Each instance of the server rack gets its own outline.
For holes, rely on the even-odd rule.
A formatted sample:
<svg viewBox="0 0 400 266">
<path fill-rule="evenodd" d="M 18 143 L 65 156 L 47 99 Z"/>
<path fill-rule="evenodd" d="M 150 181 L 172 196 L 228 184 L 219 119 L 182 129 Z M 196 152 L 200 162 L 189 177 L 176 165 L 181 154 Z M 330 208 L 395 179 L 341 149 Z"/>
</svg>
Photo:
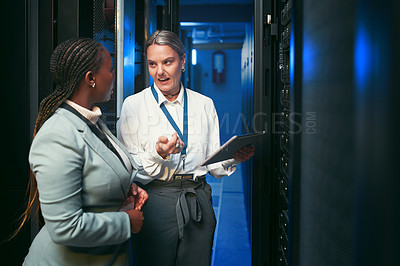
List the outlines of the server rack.
<svg viewBox="0 0 400 266">
<path fill-rule="evenodd" d="M 37 74 L 38 84 L 37 83 L 38 91 L 32 93 L 37 95 L 38 104 L 46 96 L 53 91 L 53 84 L 51 76 L 49 73 L 49 62 L 52 51 L 60 43 L 68 39 L 76 37 L 87 37 L 95 39 L 104 45 L 109 51 L 115 65 L 116 44 L 115 25 L 115 13 L 116 1 L 110 1 L 95 0 L 87 1 L 80 1 L 76 0 L 72 1 L 60 0 L 54 1 L 46 0 L 44 1 L 34 1 L 30 4 L 34 6 L 35 13 L 30 14 L 31 20 L 37 22 L 37 29 L 30 29 L 30 34 L 37 36 L 37 50 L 32 50 L 32 55 L 41 59 L 37 61 L 38 72 Z M 115 96 L 117 92 L 114 89 L 114 94 L 109 102 L 100 105 L 104 115 L 103 119 L 109 127 L 112 132 L 116 132 L 115 122 L 116 120 L 116 101 Z"/>
<path fill-rule="evenodd" d="M 276 76 L 277 66 L 276 64 L 278 47 L 277 38 L 277 1 L 260 0 L 254 2 L 254 81 L 253 104 L 253 127 L 256 132 L 262 131 L 266 131 L 266 136 L 261 146 L 257 147 L 257 153 L 253 160 L 252 209 L 252 265 L 276 265 L 276 259 L 278 252 L 278 228 L 280 199 L 278 196 L 279 180 L 277 175 L 276 162 L 274 161 L 276 149 L 276 140 L 274 116 L 276 112 L 276 98 L 278 94 L 276 89 L 277 75 Z"/>
<path fill-rule="evenodd" d="M 291 87 L 290 64 L 292 13 L 292 0 L 281 0 L 278 4 L 279 23 L 277 23 L 278 33 L 279 52 L 278 61 L 278 74 L 279 78 L 277 84 L 277 90 L 279 94 L 279 102 L 277 106 L 278 116 L 278 123 L 280 127 L 279 131 L 276 137 L 276 154 L 279 159 L 279 163 L 276 167 L 277 171 L 277 178 L 279 181 L 279 193 L 280 203 L 278 207 L 279 217 L 277 231 L 278 229 L 278 248 L 276 265 L 288 265 L 288 248 L 289 240 L 288 236 L 289 214 L 289 169 L 293 157 L 291 149 L 291 145 L 290 137 L 291 127 L 290 123 L 293 117 L 291 101 Z"/>
<path fill-rule="evenodd" d="M 260 118 L 254 120 L 256 130 L 264 129 L 267 133 L 267 138 L 254 161 L 253 204 L 252 242 L 253 246 L 253 265 L 290 265 L 289 252 L 290 211 L 291 203 L 289 185 L 292 181 L 291 172 L 295 161 L 293 139 L 296 135 L 292 134 L 296 117 L 294 109 L 293 95 L 293 75 L 291 68 L 293 47 L 292 38 L 292 12 L 293 0 L 275 0 L 271 1 L 264 0 L 255 2 L 255 27 L 254 46 L 255 50 L 254 89 L 254 115 Z"/>
<path fill-rule="evenodd" d="M 399 249 L 399 214 L 398 171 L 395 166 L 399 156 L 399 140 L 395 135 L 400 126 L 395 122 L 399 112 L 398 98 L 399 46 L 398 30 L 400 25 L 397 13 L 400 3 L 396 1 L 327 0 L 322 2 L 310 0 L 300 1 L 276 0 L 270 14 L 266 10 L 264 2 L 264 12 L 257 23 L 263 25 L 264 32 L 256 31 L 263 46 L 256 49 L 256 58 L 261 55 L 263 59 L 263 64 L 256 64 L 256 73 L 269 77 L 264 70 L 269 66 L 264 54 L 271 52 L 267 36 L 277 28 L 276 82 L 270 88 L 267 80 L 256 77 L 262 85 L 255 88 L 266 88 L 272 98 L 272 114 L 277 113 L 278 132 L 271 134 L 271 146 L 273 173 L 265 178 L 279 181 L 279 188 L 270 183 L 270 189 L 278 192 L 274 195 L 271 191 L 269 200 L 275 202 L 276 210 L 272 207 L 263 209 L 270 219 L 266 229 L 272 239 L 269 245 L 261 241 L 262 250 L 267 250 L 268 255 L 259 255 L 253 265 L 396 265 L 400 262 L 395 250 Z M 271 14 L 271 21 L 264 17 Z M 277 11 L 274 17 L 274 7 Z"/>
</svg>

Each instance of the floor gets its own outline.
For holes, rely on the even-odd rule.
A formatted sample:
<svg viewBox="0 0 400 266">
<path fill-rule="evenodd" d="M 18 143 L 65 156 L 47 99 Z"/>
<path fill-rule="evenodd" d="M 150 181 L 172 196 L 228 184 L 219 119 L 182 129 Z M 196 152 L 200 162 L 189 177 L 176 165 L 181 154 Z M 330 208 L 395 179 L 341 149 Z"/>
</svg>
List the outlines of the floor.
<svg viewBox="0 0 400 266">
<path fill-rule="evenodd" d="M 249 240 L 249 236 L 246 218 L 246 213 L 243 194 L 242 175 L 241 169 L 239 164 L 235 173 L 229 176 L 219 179 L 207 175 L 207 182 L 211 185 L 212 189 L 213 204 L 215 213 L 217 220 L 217 224 L 214 238 L 214 242 L 212 258 L 212 266 L 233 266 L 237 265 L 244 266 L 251 266 L 251 246 Z"/>
</svg>

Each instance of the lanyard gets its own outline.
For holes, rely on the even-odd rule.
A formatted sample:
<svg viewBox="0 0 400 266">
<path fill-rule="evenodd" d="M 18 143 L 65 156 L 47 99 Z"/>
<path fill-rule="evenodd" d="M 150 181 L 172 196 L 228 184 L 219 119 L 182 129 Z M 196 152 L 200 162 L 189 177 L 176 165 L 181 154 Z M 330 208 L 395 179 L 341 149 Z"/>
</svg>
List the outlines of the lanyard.
<svg viewBox="0 0 400 266">
<path fill-rule="evenodd" d="M 182 133 L 164 104 L 165 103 L 161 103 L 160 107 L 168 120 L 178 134 L 181 139 L 184 143 L 185 145 L 182 150 L 181 152 L 183 161 L 183 170 L 184 168 L 184 164 L 186 156 L 186 152 L 188 136 L 188 108 L 187 93 L 185 88 L 183 88 L 184 92 L 184 101 L 183 122 L 183 135 Z M 151 87 L 152 93 L 158 105 L 158 95 L 155 89 L 153 84 Z"/>
</svg>

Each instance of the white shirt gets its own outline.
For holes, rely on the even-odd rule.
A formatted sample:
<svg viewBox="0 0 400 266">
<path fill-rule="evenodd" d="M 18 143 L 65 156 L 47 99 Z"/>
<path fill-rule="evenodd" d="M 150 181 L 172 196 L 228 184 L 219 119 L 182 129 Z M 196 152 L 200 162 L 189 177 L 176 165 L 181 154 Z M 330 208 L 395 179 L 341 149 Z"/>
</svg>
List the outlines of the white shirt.
<svg viewBox="0 0 400 266">
<path fill-rule="evenodd" d="M 194 174 L 194 178 L 204 175 L 209 172 L 215 177 L 219 178 L 226 175 L 229 175 L 235 171 L 234 163 L 239 163 L 233 159 L 205 166 L 199 166 L 204 160 L 220 147 L 219 123 L 217 114 L 212 100 L 209 98 L 194 91 L 187 89 L 188 109 L 188 139 L 184 169 L 182 161 L 181 154 L 171 154 L 168 159 L 163 159 L 156 151 L 155 146 L 159 136 L 166 136 L 169 140 L 175 131 L 163 112 L 160 107 L 161 102 L 164 104 L 183 134 L 183 108 L 184 104 L 183 89 L 183 85 L 176 100 L 172 102 L 168 101 L 154 83 L 154 85 L 159 99 L 157 103 L 149 87 L 142 91 L 126 98 L 123 104 L 119 121 L 119 138 L 125 145 L 132 155 L 138 167 L 138 173 L 135 180 L 145 184 L 155 179 L 164 180 L 170 180 L 174 174 Z"/>
</svg>

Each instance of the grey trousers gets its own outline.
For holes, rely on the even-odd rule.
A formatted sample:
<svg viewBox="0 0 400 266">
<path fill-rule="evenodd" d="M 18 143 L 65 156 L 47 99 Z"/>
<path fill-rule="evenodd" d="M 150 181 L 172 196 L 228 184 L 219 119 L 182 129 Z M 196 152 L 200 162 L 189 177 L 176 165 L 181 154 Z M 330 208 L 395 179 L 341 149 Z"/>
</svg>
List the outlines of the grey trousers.
<svg viewBox="0 0 400 266">
<path fill-rule="evenodd" d="M 135 266 L 181 266 L 192 265 L 206 266 L 211 264 L 211 258 L 213 239 L 216 222 L 214 211 L 212 205 L 211 190 L 210 186 L 203 177 L 196 182 L 184 179 L 172 181 L 153 181 L 149 184 L 142 186 L 147 192 L 150 197 L 143 208 L 144 222 L 140 233 L 132 235 L 133 262 Z"/>
</svg>

